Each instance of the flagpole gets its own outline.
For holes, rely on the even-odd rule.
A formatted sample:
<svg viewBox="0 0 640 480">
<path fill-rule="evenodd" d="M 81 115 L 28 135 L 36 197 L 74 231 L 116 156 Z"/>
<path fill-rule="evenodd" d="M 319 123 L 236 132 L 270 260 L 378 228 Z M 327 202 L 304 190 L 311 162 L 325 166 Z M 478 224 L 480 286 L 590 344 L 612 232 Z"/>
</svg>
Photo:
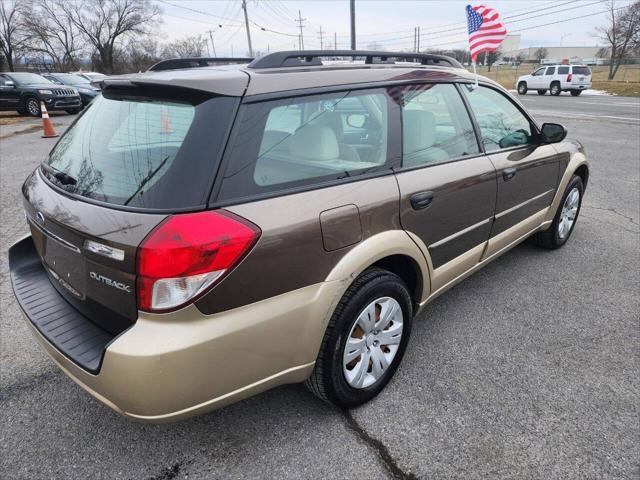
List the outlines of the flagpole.
<svg viewBox="0 0 640 480">
<path fill-rule="evenodd" d="M 473 69 L 475 77 L 475 88 L 477 88 L 479 87 L 477 70 L 476 69 L 476 63 L 475 59 L 473 60 L 472 61 Z"/>
</svg>

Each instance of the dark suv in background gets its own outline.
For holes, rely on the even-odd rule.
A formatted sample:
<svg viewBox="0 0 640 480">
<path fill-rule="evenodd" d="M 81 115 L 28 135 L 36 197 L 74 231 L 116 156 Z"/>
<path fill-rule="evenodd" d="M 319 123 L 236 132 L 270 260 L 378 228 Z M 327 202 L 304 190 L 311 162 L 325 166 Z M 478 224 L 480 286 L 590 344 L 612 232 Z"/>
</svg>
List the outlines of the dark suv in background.
<svg viewBox="0 0 640 480">
<path fill-rule="evenodd" d="M 43 77 L 59 85 L 67 85 L 75 88 L 79 92 L 82 102 L 82 106 L 85 107 L 100 93 L 100 88 L 91 84 L 89 80 L 79 75 L 66 73 L 47 73 L 42 75 Z"/>
<path fill-rule="evenodd" d="M 22 187 L 30 234 L 9 249 L 11 280 L 18 301 L 36 338 L 60 367 L 94 397 L 131 418 L 153 422 L 176 420 L 220 407 L 281 384 L 304 381 L 316 396 L 342 407 L 354 407 L 376 396 L 393 376 L 408 343 L 413 319 L 433 299 L 527 238 L 543 248 L 556 249 L 566 244 L 576 224 L 589 171 L 582 145 L 565 139 L 566 130 L 559 124 L 538 124 L 504 88 L 484 77 L 478 82 L 453 58 L 424 54 L 346 51 L 275 52 L 244 65 L 210 66 L 105 78 L 102 93 L 64 135 Z M 364 61 L 322 63 L 324 58 L 358 57 Z"/>
<path fill-rule="evenodd" d="M 41 116 L 40 102 L 43 101 L 48 111 L 61 110 L 74 114 L 79 112 L 82 107 L 81 97 L 75 87 L 58 85 L 38 74 L 26 72 L 8 72 L 0 74 L 0 110 L 16 111 L 22 115 Z"/>
</svg>

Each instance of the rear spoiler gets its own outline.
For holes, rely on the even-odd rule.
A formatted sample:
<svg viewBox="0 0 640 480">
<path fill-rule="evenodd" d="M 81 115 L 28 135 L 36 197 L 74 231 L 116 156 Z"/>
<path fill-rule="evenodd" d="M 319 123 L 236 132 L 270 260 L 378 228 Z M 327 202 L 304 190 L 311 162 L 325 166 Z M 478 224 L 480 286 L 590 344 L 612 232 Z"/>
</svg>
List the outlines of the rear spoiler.
<svg viewBox="0 0 640 480">
<path fill-rule="evenodd" d="M 241 64 L 247 64 L 254 60 L 253 58 L 233 57 L 190 57 L 188 58 L 178 58 L 163 60 L 149 67 L 147 71 L 155 71 L 170 70 L 192 68 L 197 68 L 220 65 Z"/>
</svg>

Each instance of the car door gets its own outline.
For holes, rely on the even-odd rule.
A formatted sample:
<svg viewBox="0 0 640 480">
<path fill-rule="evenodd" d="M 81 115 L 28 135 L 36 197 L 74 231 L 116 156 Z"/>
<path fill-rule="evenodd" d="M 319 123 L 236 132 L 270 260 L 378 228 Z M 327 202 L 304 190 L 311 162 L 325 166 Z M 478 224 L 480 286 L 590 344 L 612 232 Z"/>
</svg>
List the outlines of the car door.
<svg viewBox="0 0 640 480">
<path fill-rule="evenodd" d="M 459 92 L 454 84 L 424 84 L 405 87 L 402 96 L 403 142 L 402 164 L 397 176 L 401 196 L 400 215 L 403 228 L 418 240 L 430 258 L 434 270 L 431 282 L 431 293 L 435 292 L 479 261 L 490 234 L 494 214 L 496 193 L 496 172 L 489 158 L 482 154 L 472 123 Z"/>
<path fill-rule="evenodd" d="M 552 67 L 547 67 L 543 79 L 544 77 L 544 86 L 546 89 L 550 88 L 551 83 L 555 80 L 556 80 L 556 67 L 554 66 Z"/>
<path fill-rule="evenodd" d="M 5 75 L 0 75 L 0 108 L 5 109 L 14 109 L 18 107 L 19 101 L 19 95 L 18 90 L 12 79 Z"/>
<path fill-rule="evenodd" d="M 511 236 L 505 232 L 518 230 L 518 225 L 525 227 L 530 223 L 536 223 L 536 217 L 551 204 L 558 184 L 560 161 L 560 156 L 552 145 L 541 143 L 538 129 L 533 121 L 509 98 L 508 94 L 488 86 L 471 87 L 463 85 L 462 90 L 468 101 L 479 128 L 484 149 L 497 171 L 497 197 L 495 219 L 490 237 L 497 240 L 489 243 L 485 256 L 489 256 L 502 248 Z"/>
<path fill-rule="evenodd" d="M 528 83 L 528 89 L 537 89 L 548 88 L 548 85 L 545 86 L 545 82 L 544 75 L 546 67 L 541 67 L 533 72 Z"/>
</svg>

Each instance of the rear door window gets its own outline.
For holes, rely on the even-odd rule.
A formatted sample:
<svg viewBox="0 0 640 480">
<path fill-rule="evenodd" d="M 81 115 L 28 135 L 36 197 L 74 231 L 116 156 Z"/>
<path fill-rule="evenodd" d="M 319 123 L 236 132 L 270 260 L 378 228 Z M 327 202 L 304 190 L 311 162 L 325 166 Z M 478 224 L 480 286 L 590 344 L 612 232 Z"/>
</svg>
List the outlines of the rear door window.
<svg viewBox="0 0 640 480">
<path fill-rule="evenodd" d="M 211 178 L 232 117 L 233 107 L 238 100 L 227 97 L 212 97 L 199 94 L 183 94 L 175 98 L 128 95 L 112 95 L 106 92 L 94 101 L 89 108 L 65 134 L 53 150 L 43 170 L 51 182 L 71 194 L 116 205 L 154 209 L 174 209 L 199 206 L 206 201 Z M 63 173 L 71 179 L 61 179 L 55 175 L 56 171 Z"/>
<path fill-rule="evenodd" d="M 472 124 L 461 98 L 455 86 L 451 84 L 424 84 L 406 87 L 403 93 L 403 107 L 402 111 L 403 125 L 403 157 L 402 164 L 407 167 L 436 164 L 479 153 L 479 148 Z"/>
<path fill-rule="evenodd" d="M 388 168 L 387 159 L 389 98 L 383 89 L 372 91 L 342 92 L 247 104 L 243 106 L 240 120 L 232 139 L 232 144 L 218 199 L 222 201 L 258 194 L 355 177 L 382 169 Z"/>
<path fill-rule="evenodd" d="M 569 72 L 569 67 L 567 66 L 565 67 L 558 67 L 558 74 L 563 75 L 567 75 Z"/>
</svg>

